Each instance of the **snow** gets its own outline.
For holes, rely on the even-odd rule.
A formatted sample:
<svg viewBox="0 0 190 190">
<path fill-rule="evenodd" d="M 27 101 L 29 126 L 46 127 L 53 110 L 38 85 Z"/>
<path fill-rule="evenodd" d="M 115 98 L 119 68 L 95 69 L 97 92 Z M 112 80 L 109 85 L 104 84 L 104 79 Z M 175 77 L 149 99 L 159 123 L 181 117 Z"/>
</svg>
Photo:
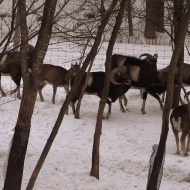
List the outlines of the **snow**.
<svg viewBox="0 0 190 190">
<path fill-rule="evenodd" d="M 148 95 L 146 106 L 146 110 L 147 114 L 142 115 L 140 110 L 142 103 L 139 91 L 131 89 L 127 93 L 128 103 L 126 113 L 120 112 L 118 100 L 112 105 L 112 113 L 109 120 L 103 120 L 103 124 L 100 147 L 100 180 L 90 176 L 92 153 L 93 139 L 99 102 L 99 97 L 85 95 L 82 101 L 80 119 L 75 120 L 70 107 L 69 114 L 65 116 L 60 128 L 35 184 L 34 190 L 132 190 L 142 190 L 146 189 L 147 181 L 149 160 L 152 153 L 152 146 L 159 143 L 162 121 L 162 113 L 157 100 Z M 26 188 L 27 183 L 53 128 L 63 102 L 65 98 L 65 93 L 64 88 L 58 88 L 55 105 L 51 104 L 52 92 L 52 86 L 47 85 L 43 90 L 45 102 L 40 102 L 39 95 L 37 98 L 33 116 L 29 141 L 25 161 L 22 190 Z M 190 189 L 190 156 L 185 157 L 175 154 L 176 146 L 173 133 L 170 127 L 167 141 L 166 154 L 162 180 L 160 190 L 186 190 Z M 12 138 L 18 114 L 20 101 L 15 96 L 7 93 L 7 97 L 0 97 L 0 109 L 1 113 L 0 118 L 0 187 L 2 190 L 4 181 L 3 170 L 9 149 L 9 144 Z M 4 90 L 8 91 L 14 86 L 9 77 L 2 77 L 2 85 Z M 57 55 L 51 56 L 47 53 L 46 60 L 57 60 Z M 160 49 L 159 55 L 162 60 L 163 56 Z M 97 62 L 104 64 L 101 58 Z M 59 56 L 60 62 L 64 61 Z M 107 113 L 107 105 L 104 112 Z M 134 52 L 138 55 L 142 53 Z"/>
</svg>

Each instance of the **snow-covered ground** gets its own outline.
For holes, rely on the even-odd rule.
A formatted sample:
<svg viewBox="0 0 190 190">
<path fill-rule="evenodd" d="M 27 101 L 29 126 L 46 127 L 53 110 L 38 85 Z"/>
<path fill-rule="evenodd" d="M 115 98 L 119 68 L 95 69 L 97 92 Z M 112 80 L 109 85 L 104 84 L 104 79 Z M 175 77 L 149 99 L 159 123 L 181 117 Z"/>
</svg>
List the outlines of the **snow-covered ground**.
<svg viewBox="0 0 190 190">
<path fill-rule="evenodd" d="M 70 108 L 69 114 L 65 116 L 62 124 L 56 138 L 44 164 L 34 187 L 35 190 L 145 190 L 147 182 L 149 160 L 152 153 L 152 146 L 159 143 L 162 121 L 162 112 L 157 101 L 149 95 L 147 99 L 146 108 L 147 115 L 142 115 L 140 110 L 142 101 L 138 90 L 130 90 L 126 93 L 128 100 L 128 104 L 126 113 L 120 112 L 118 100 L 113 104 L 112 114 L 109 120 L 104 120 L 103 124 L 100 147 L 100 180 L 90 176 L 93 139 L 99 102 L 99 98 L 95 96 L 84 96 L 81 107 L 81 119 L 74 119 Z M 41 102 L 38 95 L 33 116 L 30 137 L 25 162 L 22 190 L 25 189 L 31 174 L 50 134 L 56 120 L 62 104 L 65 98 L 65 92 L 63 88 L 58 89 L 56 97 L 56 104 L 52 105 L 51 101 L 52 95 L 52 86 L 48 85 L 43 91 L 45 102 Z M 184 157 L 181 155 L 175 155 L 176 147 L 173 133 L 170 127 L 168 136 L 165 161 L 161 186 L 160 190 L 186 190 L 190 189 L 190 156 Z M 14 133 L 14 129 L 18 114 L 20 100 L 16 99 L 14 95 L 7 93 L 7 97 L 0 97 L 0 189 L 2 189 L 4 181 L 3 172 L 3 167 L 7 157 L 10 142 Z M 2 77 L 2 83 L 4 91 L 8 91 L 14 86 L 9 77 Z M 45 62 L 49 62 L 49 60 L 53 60 L 60 65 L 64 59 L 54 54 L 47 54 Z M 162 58 L 164 58 L 164 53 L 156 49 L 154 51 L 150 48 L 152 52 L 158 52 L 160 58 L 159 63 L 163 60 L 170 61 Z M 148 50 L 141 47 L 141 51 L 135 51 L 137 56 Z M 102 63 L 101 54 L 96 57 L 100 58 L 96 63 Z M 127 53 L 127 48 L 124 54 L 133 55 L 131 52 Z M 116 45 L 115 53 L 120 52 Z M 104 111 L 107 112 L 107 105 Z"/>
</svg>

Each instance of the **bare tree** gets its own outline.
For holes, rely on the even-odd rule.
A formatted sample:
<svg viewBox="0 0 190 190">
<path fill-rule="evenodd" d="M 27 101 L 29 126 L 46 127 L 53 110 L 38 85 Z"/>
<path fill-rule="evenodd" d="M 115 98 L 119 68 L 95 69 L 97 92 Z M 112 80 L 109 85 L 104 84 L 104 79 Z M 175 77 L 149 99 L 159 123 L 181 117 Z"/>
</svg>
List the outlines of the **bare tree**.
<svg viewBox="0 0 190 190">
<path fill-rule="evenodd" d="M 19 12 L 17 9 L 17 4 L 18 0 L 12 0 L 14 9 L 10 10 L 8 8 L 8 12 L 2 13 L 1 16 L 2 17 L 1 24 L 3 26 L 2 30 L 2 34 L 1 39 L 0 46 L 3 46 L 9 49 L 17 49 L 20 45 L 20 41 L 19 36 L 20 35 L 19 28 Z M 44 5 L 42 2 L 42 4 L 38 4 L 40 3 L 36 0 L 31 0 L 29 3 L 27 0 L 26 8 L 27 10 L 26 11 L 27 19 L 29 16 L 28 23 L 28 30 L 29 40 L 33 38 L 38 34 L 39 30 L 39 27 L 40 25 L 38 21 L 37 23 L 38 17 L 42 17 L 42 9 Z M 13 43 L 14 48 L 12 47 L 11 43 Z M 15 31 L 15 34 L 13 38 L 12 35 L 13 34 L 14 34 Z M 11 25 L 9 24 L 12 23 Z M 16 43 L 15 41 L 16 38 Z"/>
<path fill-rule="evenodd" d="M 118 13 L 112 33 L 109 43 L 108 48 L 106 53 L 105 72 L 106 73 L 105 76 L 104 86 L 103 90 L 102 97 L 99 104 L 99 108 L 97 116 L 96 127 L 94 137 L 93 149 L 92 154 L 92 164 L 91 171 L 90 175 L 96 177 L 98 180 L 99 178 L 99 153 L 100 139 L 102 128 L 102 123 L 103 115 L 105 104 L 107 100 L 109 88 L 110 81 L 111 61 L 112 54 L 114 45 L 121 25 L 125 10 L 126 10 L 127 0 L 122 0 L 120 4 L 119 12 Z"/>
<path fill-rule="evenodd" d="M 184 0 L 174 0 L 173 14 L 174 14 L 173 24 L 174 26 L 174 49 L 175 49 L 177 45 L 177 39 L 179 34 L 180 36 L 180 30 L 181 30 L 180 26 L 180 22 L 183 22 L 182 17 L 183 19 L 183 14 L 185 10 L 185 7 Z M 181 50 L 180 55 L 178 60 L 177 65 L 179 72 L 177 77 L 179 85 L 182 81 L 183 66 L 184 60 L 184 45 Z M 179 105 L 180 94 L 181 92 L 181 87 L 179 86 L 175 86 L 174 89 L 173 99 L 172 108 L 173 108 Z"/>
<path fill-rule="evenodd" d="M 22 178 L 24 165 L 25 155 L 26 153 L 31 124 L 31 119 L 36 99 L 39 81 L 40 81 L 40 74 L 43 61 L 49 42 L 51 35 L 53 22 L 52 22 L 54 14 L 57 1 L 55 0 L 46 0 L 44 9 L 44 13 L 42 18 L 42 22 L 40 30 L 39 35 L 35 49 L 28 63 L 27 60 L 27 49 L 28 37 L 26 17 L 26 0 L 18 0 L 18 4 L 20 12 L 21 40 L 21 53 L 22 73 L 24 85 L 23 90 L 23 96 L 21 102 L 19 113 L 16 125 L 11 148 L 9 156 L 6 177 L 4 185 L 4 190 L 20 190 L 21 188 Z M 28 68 L 31 64 L 30 69 Z"/>
<path fill-rule="evenodd" d="M 12 36 L 14 32 L 14 24 L 16 16 L 17 4 L 16 0 L 13 0 L 12 7 L 12 13 L 10 25 L 10 30 L 6 36 L 1 40 L 0 45 L 1 47 L 4 43 L 4 47 L 2 53 L 1 51 L 2 56 L 3 56 L 3 55 L 7 50 L 9 43 L 11 42 Z M 0 61 L 2 58 L 2 57 L 0 57 Z"/>
</svg>

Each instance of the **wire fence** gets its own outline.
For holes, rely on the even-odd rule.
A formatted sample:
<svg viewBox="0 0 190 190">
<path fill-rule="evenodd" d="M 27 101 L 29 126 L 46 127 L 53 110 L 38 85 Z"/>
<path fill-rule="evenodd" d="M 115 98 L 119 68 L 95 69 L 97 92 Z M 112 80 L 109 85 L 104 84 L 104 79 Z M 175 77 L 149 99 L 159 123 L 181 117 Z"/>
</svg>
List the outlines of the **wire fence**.
<svg viewBox="0 0 190 190">
<path fill-rule="evenodd" d="M 87 39 L 89 35 L 94 36 L 96 31 L 100 16 L 97 11 L 97 7 L 100 7 L 100 1 L 82 0 L 77 1 L 73 0 L 67 1 L 69 2 L 59 0 L 58 3 L 54 26 L 51 40 L 44 63 L 48 63 L 57 65 L 61 65 L 67 68 L 72 63 L 80 61 L 82 52 Z M 122 25 L 120 33 L 118 36 L 117 41 L 114 47 L 114 53 L 117 53 L 139 57 L 143 53 L 149 53 L 151 54 L 158 53 L 158 68 L 169 64 L 172 54 L 172 46 L 171 37 L 167 34 L 172 30 L 168 22 L 170 15 L 170 11 L 168 1 L 164 4 L 165 12 L 165 30 L 168 31 L 163 33 L 157 32 L 156 35 L 156 39 L 146 39 L 144 36 L 146 8 L 146 0 L 134 0 L 132 3 L 132 18 L 133 36 L 130 36 L 129 19 L 126 13 Z M 35 1 L 33 0 L 27 0 L 27 6 L 30 10 L 31 14 L 27 18 L 28 25 L 32 34 L 39 30 L 43 9 L 35 10 L 43 4 L 44 0 Z M 104 70 L 105 53 L 113 24 L 115 20 L 115 15 L 112 16 L 105 32 L 103 42 L 94 62 L 93 70 Z M 2 40 L 9 30 L 11 20 L 12 2 L 10 1 L 5 1 L 1 4 L 0 11 L 0 39 Z M 188 63 L 190 62 L 187 49 L 185 49 L 184 61 Z M 35 45 L 37 37 L 30 40 L 31 44 Z M 105 7 L 109 5 L 110 0 L 104 1 Z M 189 44 L 189 38 L 187 35 L 186 42 L 186 48 Z M 34 1 L 33 8 L 29 7 Z M 91 47 L 89 46 L 85 56 Z"/>
</svg>

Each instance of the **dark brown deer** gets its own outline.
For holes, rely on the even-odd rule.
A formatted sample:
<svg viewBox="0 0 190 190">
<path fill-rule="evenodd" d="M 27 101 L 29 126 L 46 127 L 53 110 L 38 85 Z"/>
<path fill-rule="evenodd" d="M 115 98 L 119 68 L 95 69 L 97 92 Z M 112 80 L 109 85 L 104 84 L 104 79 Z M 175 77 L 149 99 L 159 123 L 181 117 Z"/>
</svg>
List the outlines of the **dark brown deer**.
<svg viewBox="0 0 190 190">
<path fill-rule="evenodd" d="M 180 154 L 179 142 L 179 138 L 178 133 L 182 132 L 181 133 L 180 141 L 181 145 L 181 148 L 183 156 L 188 156 L 189 147 L 190 143 L 190 122 L 189 113 L 189 109 L 187 104 L 183 104 L 183 105 L 178 106 L 173 109 L 171 114 L 170 117 L 170 124 L 171 122 L 173 132 L 175 137 L 177 150 L 176 149 L 176 154 Z M 186 137 L 187 139 L 187 144 L 185 144 L 186 142 Z"/>
<path fill-rule="evenodd" d="M 145 105 L 147 97 L 148 93 L 149 94 L 158 100 L 158 101 L 160 105 L 160 107 L 163 111 L 163 105 L 159 95 L 165 92 L 166 91 L 167 79 L 168 74 L 169 70 L 169 66 L 166 67 L 160 70 L 158 70 L 156 76 L 157 76 L 155 82 L 154 80 L 154 84 L 146 86 L 145 87 L 143 93 L 143 102 L 141 110 L 143 114 L 146 114 L 145 109 Z M 176 67 L 175 72 L 175 77 L 178 74 L 178 70 Z M 174 83 L 176 83 L 175 81 L 174 79 Z"/>
<path fill-rule="evenodd" d="M 147 86 L 153 84 L 156 76 L 157 68 L 157 62 L 158 54 L 154 53 L 156 54 L 152 55 L 147 53 L 143 53 L 143 54 L 139 56 L 139 58 L 133 56 L 129 56 L 118 54 L 116 54 L 112 55 L 111 67 L 112 71 L 113 69 L 123 65 L 124 66 L 131 66 L 130 73 L 133 79 L 132 80 L 133 85 L 129 88 L 134 88 L 136 89 L 143 90 L 145 86 L 144 85 L 144 80 Z M 125 95 L 121 96 L 123 97 L 119 97 L 120 108 L 122 112 L 125 112 L 124 105 L 123 107 L 122 99 L 123 99 L 125 107 L 127 104 L 127 99 Z M 143 57 L 145 57 L 144 59 L 140 59 Z"/>
<path fill-rule="evenodd" d="M 113 103 L 128 90 L 130 86 L 131 80 L 129 76 L 128 70 L 126 66 L 122 66 L 112 70 L 112 74 L 110 77 L 112 81 L 113 76 L 114 78 L 114 83 L 110 82 L 107 101 L 108 107 L 108 111 L 106 117 L 108 120 L 111 114 L 111 109 L 112 103 Z M 97 95 L 100 99 L 102 96 L 102 91 L 104 87 L 105 73 L 106 72 L 98 71 L 96 72 L 90 72 L 89 77 L 87 81 L 87 85 L 85 88 L 85 94 L 92 95 Z M 86 81 L 87 71 L 82 78 L 81 82 L 77 88 L 75 93 L 72 98 L 70 104 L 72 108 L 75 118 L 79 118 L 79 113 L 76 113 L 75 103 L 77 102 L 79 98 L 83 88 Z M 75 78 L 75 77 L 73 77 L 71 81 L 71 88 L 74 82 Z M 121 67 L 121 71 L 119 71 L 120 69 Z"/>
</svg>

